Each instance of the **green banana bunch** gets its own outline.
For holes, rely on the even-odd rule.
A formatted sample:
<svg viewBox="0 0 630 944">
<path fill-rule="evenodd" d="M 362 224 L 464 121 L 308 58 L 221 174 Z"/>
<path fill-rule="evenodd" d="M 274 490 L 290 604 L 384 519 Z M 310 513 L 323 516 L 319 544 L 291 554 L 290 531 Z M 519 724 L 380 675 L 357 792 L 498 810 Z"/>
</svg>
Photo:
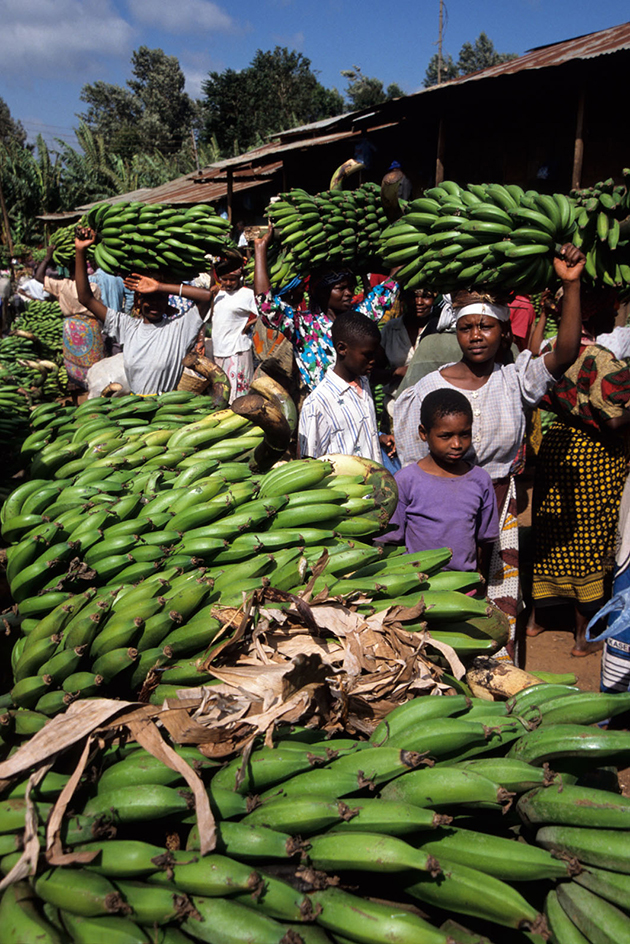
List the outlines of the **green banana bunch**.
<svg viewBox="0 0 630 944">
<path fill-rule="evenodd" d="M 384 231 L 381 237 L 381 255 L 386 265 L 401 266 L 395 278 L 411 290 L 427 284 L 442 292 L 478 285 L 528 292 L 540 291 L 553 281 L 552 257 L 558 246 L 571 240 L 575 227 L 573 201 L 562 194 L 546 195 L 531 190 L 526 192 L 516 185 L 484 184 L 459 185 L 452 181 L 445 181 L 409 203 L 403 216 Z"/>
<path fill-rule="evenodd" d="M 630 169 L 623 168 L 624 183 L 616 184 L 613 178 L 598 182 L 593 187 L 571 191 L 571 197 L 575 200 L 577 229 L 574 238 L 575 243 L 586 255 L 585 273 L 593 283 L 628 291 L 630 287 L 630 199 L 627 182 L 630 173 Z"/>
<path fill-rule="evenodd" d="M 210 205 L 199 204 L 189 208 L 179 208 L 163 204 L 129 203 L 102 203 L 91 209 L 87 217 L 87 225 L 96 231 L 98 239 L 93 248 L 93 259 L 99 267 L 112 274 L 136 272 L 169 272 L 174 278 L 183 279 L 192 277 L 207 267 L 206 254 L 219 255 L 229 244 L 229 222 L 218 216 Z"/>
<path fill-rule="evenodd" d="M 58 359 L 62 356 L 63 340 L 63 315 L 57 301 L 39 301 L 35 300 L 29 302 L 27 308 L 15 319 L 13 330 L 29 332 L 36 338 L 41 347 L 41 353 L 47 358 Z"/>
<path fill-rule="evenodd" d="M 269 273 L 272 286 L 279 287 L 296 275 L 303 276 L 324 265 L 342 265 L 360 270 L 377 267 L 375 263 L 378 258 L 379 236 L 388 223 L 381 204 L 379 187 L 373 183 L 365 183 L 353 191 L 327 190 L 313 196 L 298 188 L 280 195 L 280 199 L 267 206 L 266 214 L 273 225 L 276 237 L 269 250 Z M 249 276 L 254 275 L 251 262 Z"/>
<path fill-rule="evenodd" d="M 75 798 L 74 815 L 61 825 L 64 847 L 97 856 L 79 868 L 40 866 L 31 882 L 8 887 L 0 900 L 0 917 L 6 941 L 109 941 L 184 944 L 185 940 L 293 944 L 400 942 L 430 944 L 506 939 L 538 942 L 548 926 L 557 941 L 597 944 L 627 940 L 629 877 L 627 832 L 628 802 L 617 794 L 586 786 L 581 740 L 561 749 L 563 773 L 557 774 L 498 750 L 491 733 L 482 738 L 484 755 L 465 759 L 480 744 L 477 717 L 507 718 L 521 708 L 545 707 L 562 700 L 570 712 L 574 688 L 544 683 L 522 692 L 508 704 L 491 704 L 463 696 L 419 697 L 394 710 L 374 732 L 371 746 L 360 740 L 327 736 L 323 731 L 283 726 L 275 732 L 275 748 L 258 741 L 246 762 L 239 756 L 223 767 L 191 746 L 174 746 L 181 759 L 194 766 L 205 784 L 217 822 L 217 850 L 201 858 L 199 832 L 182 776 L 133 743 L 104 748 L 94 777 Z M 25 825 L 27 772 L 14 779 L 0 801 L 0 870 L 6 874 L 19 857 L 19 836 Z M 35 814 L 42 824 L 69 776 L 52 770 L 34 789 Z M 435 767 L 390 746 L 403 733 L 426 738 Z M 46 627 L 62 633 L 97 597 L 87 597 Z M 549 743 L 561 740 L 567 722 L 552 722 L 550 713 L 540 722 Z M 628 733 L 611 731 L 619 737 L 610 761 L 623 764 L 628 750 Z M 162 832 L 182 836 L 182 848 L 169 852 L 161 843 Z M 356 885 L 352 894 L 326 882 L 326 871 Z M 301 787 L 315 774 L 322 783 L 316 795 Z M 289 877 L 300 863 L 301 886 L 294 888 Z M 259 802 L 248 806 L 246 795 L 263 789 Z M 583 740 L 596 728 L 578 724 Z M 520 797 L 514 813 L 507 813 L 515 793 Z M 126 609 L 138 587 L 126 591 Z M 603 709 L 617 696 L 601 696 Z M 464 741 L 455 725 L 469 727 Z M 420 900 L 423 918 L 410 905 Z M 146 822 L 151 822 L 151 843 L 146 838 Z M 586 767 L 592 767 L 592 752 L 587 749 Z M 172 602 L 181 589 L 167 591 Z M 471 918 L 475 933 L 464 927 Z"/>
<path fill-rule="evenodd" d="M 74 262 L 75 254 L 75 234 L 77 225 L 81 227 L 86 225 L 86 216 L 81 218 L 78 224 L 71 224 L 57 230 L 52 237 L 52 242 L 54 245 L 53 260 L 56 265 L 68 268 Z"/>
<path fill-rule="evenodd" d="M 20 387 L 13 381 L 2 379 L 0 383 L 0 442 L 3 452 L 2 471 L 0 475 L 0 501 L 5 501 L 15 484 L 11 477 L 24 466 L 21 457 L 21 447 L 29 432 L 30 395 L 24 388 Z"/>
<path fill-rule="evenodd" d="M 1 533 L 7 542 L 7 578 L 21 618 L 22 635 L 12 650 L 14 681 L 10 696 L 13 706 L 49 716 L 65 709 L 71 700 L 96 694 L 126 697 L 140 690 L 148 673 L 160 666 L 163 685 L 192 685 L 210 682 L 212 677 L 203 666 L 205 650 L 220 626 L 203 612 L 207 605 L 240 605 L 243 592 L 268 583 L 287 590 L 308 580 L 311 566 L 303 553 L 307 546 L 330 545 L 340 552 L 336 573 L 350 572 L 365 556 L 336 535 L 332 527 L 356 519 L 364 508 L 381 509 L 384 524 L 395 502 L 389 475 L 382 468 L 350 459 L 362 473 L 361 497 L 333 488 L 337 477 L 330 462 L 287 463 L 259 478 L 242 461 L 259 442 L 262 431 L 228 409 L 208 413 L 205 398 L 177 391 L 154 398 L 97 398 L 75 408 L 45 403 L 31 411 L 32 432 L 23 443 L 23 457 L 31 458 L 30 477 L 9 495 L 0 512 Z M 82 591 L 87 573 L 91 591 L 89 600 Z M 375 518 L 369 530 L 378 530 L 382 524 Z M 368 550 L 370 559 L 382 552 Z"/>
</svg>

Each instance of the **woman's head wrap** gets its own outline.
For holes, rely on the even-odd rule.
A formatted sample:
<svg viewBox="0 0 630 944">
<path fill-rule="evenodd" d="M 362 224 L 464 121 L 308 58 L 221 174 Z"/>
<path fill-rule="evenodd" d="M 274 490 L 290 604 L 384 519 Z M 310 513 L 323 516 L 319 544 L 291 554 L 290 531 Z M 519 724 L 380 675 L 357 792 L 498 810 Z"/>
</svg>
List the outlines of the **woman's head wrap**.
<svg viewBox="0 0 630 944">
<path fill-rule="evenodd" d="M 509 321 L 510 313 L 510 307 L 493 304 L 486 302 L 474 302 L 454 310 L 456 324 L 463 316 L 474 314 L 492 317 L 501 322 L 505 322 Z"/>
<path fill-rule="evenodd" d="M 455 322 L 465 315 L 474 314 L 485 315 L 496 319 L 501 322 L 509 322 L 510 312 L 505 296 L 492 295 L 488 293 L 473 291 L 461 290 L 453 295 L 452 300 Z"/>
<path fill-rule="evenodd" d="M 278 297 L 282 297 L 288 294 L 297 288 L 302 284 L 302 280 L 299 276 L 295 276 L 290 280 L 279 288 L 274 294 Z"/>
<path fill-rule="evenodd" d="M 243 268 L 243 257 L 239 251 L 232 249 L 227 249 L 222 254 L 221 260 L 215 265 L 215 274 L 219 277 L 238 271 Z"/>
<path fill-rule="evenodd" d="M 329 270 L 312 276 L 311 283 L 311 292 L 316 293 L 322 290 L 330 289 L 335 285 L 343 280 L 348 279 L 354 282 L 354 274 L 348 269 L 343 269 L 339 270 Z"/>
</svg>

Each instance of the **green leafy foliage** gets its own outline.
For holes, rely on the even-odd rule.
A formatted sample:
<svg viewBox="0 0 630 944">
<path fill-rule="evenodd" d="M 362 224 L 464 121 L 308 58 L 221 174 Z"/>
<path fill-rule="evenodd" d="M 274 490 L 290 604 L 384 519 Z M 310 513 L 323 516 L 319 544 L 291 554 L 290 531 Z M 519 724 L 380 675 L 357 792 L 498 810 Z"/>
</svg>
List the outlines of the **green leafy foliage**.
<svg viewBox="0 0 630 944">
<path fill-rule="evenodd" d="M 250 65 L 240 72 L 230 69 L 220 72 L 211 72 L 202 87 L 204 95 L 201 105 L 203 120 L 203 140 L 207 142 L 214 136 L 222 155 L 237 154 L 265 142 L 270 134 L 339 114 L 344 110 L 344 98 L 335 90 L 327 89 L 320 84 L 308 58 L 297 52 L 278 46 L 272 51 L 257 51 Z"/>
<path fill-rule="evenodd" d="M 467 42 L 462 45 L 456 64 L 450 55 L 442 55 L 441 82 L 448 81 L 458 77 L 471 74 L 498 64 L 518 58 L 516 53 L 499 53 L 495 48 L 494 44 L 485 32 L 481 32 L 474 43 Z M 429 87 L 438 83 L 438 53 L 431 58 L 423 82 L 424 87 Z"/>
<path fill-rule="evenodd" d="M 351 70 L 341 70 L 341 75 L 348 79 L 348 87 L 346 91 L 346 95 L 353 109 L 358 110 L 375 106 L 394 98 L 404 96 L 404 92 L 396 83 L 392 83 L 385 89 L 382 81 L 374 77 L 364 76 L 359 66 L 354 65 Z"/>
</svg>

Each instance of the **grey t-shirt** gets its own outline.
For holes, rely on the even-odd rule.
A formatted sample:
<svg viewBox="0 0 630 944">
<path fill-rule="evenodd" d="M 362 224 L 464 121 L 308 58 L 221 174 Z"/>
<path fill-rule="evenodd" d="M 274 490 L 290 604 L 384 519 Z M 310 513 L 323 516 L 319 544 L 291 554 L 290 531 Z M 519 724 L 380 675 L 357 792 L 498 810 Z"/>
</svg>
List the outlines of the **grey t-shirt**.
<svg viewBox="0 0 630 944">
<path fill-rule="evenodd" d="M 204 323 L 199 314 L 197 307 L 193 306 L 181 317 L 163 320 L 156 324 L 145 323 L 139 318 L 108 308 L 104 325 L 107 334 L 123 345 L 125 372 L 132 392 L 138 394 L 155 394 L 174 390 L 177 386 L 183 370 L 182 360 L 192 346 Z"/>
</svg>

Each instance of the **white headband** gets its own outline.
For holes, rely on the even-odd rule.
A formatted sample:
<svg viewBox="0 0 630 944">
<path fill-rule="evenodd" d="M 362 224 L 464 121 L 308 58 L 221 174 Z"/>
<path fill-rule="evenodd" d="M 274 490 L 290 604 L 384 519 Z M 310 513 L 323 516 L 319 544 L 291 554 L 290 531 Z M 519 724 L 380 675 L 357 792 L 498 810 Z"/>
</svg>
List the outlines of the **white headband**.
<svg viewBox="0 0 630 944">
<path fill-rule="evenodd" d="M 456 322 L 465 315 L 473 314 L 477 314 L 489 316 L 503 322 L 509 321 L 510 311 L 508 306 L 504 306 L 492 304 L 485 302 L 475 302 L 454 310 Z"/>
</svg>

